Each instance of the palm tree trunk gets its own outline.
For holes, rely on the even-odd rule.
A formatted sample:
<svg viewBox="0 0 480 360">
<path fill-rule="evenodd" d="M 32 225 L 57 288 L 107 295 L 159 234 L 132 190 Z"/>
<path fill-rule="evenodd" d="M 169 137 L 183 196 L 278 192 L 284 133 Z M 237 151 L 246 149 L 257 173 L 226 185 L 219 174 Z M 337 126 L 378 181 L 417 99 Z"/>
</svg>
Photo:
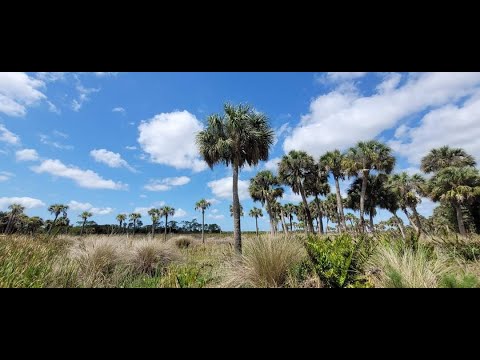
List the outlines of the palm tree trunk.
<svg viewBox="0 0 480 360">
<path fill-rule="evenodd" d="M 456 211 L 456 215 L 458 224 L 459 231 L 462 236 L 466 236 L 466 231 L 464 223 L 462 210 L 460 204 L 456 203 L 452 204 L 454 205 Z"/>
<path fill-rule="evenodd" d="M 408 212 L 408 210 L 407 209 L 403 209 L 404 212 L 406 216 L 410 223 L 410 224 L 414 229 L 417 234 L 419 231 L 419 230 L 415 222 L 411 220 L 413 219 L 412 218 Z"/>
<path fill-rule="evenodd" d="M 399 229 L 401 234 L 404 241 L 406 241 L 406 238 L 404 228 L 401 220 L 396 213 L 397 212 L 392 212 L 393 215 L 397 221 L 397 226 Z"/>
<path fill-rule="evenodd" d="M 421 236 L 422 228 L 421 221 L 417 209 L 416 211 L 416 207 L 412 207 L 412 211 L 414 216 L 415 222 L 417 226 L 417 237 L 419 237 Z"/>
<path fill-rule="evenodd" d="M 365 230 L 365 223 L 364 219 L 365 207 L 365 199 L 368 181 L 368 179 L 369 171 L 363 171 L 362 180 L 362 185 L 360 201 L 360 224 L 361 230 L 364 234 Z"/>
<path fill-rule="evenodd" d="M 258 222 L 258 216 L 255 216 L 256 224 L 256 232 L 257 238 L 259 237 L 259 233 Z"/>
<path fill-rule="evenodd" d="M 165 217 L 166 221 L 165 219 L 165 225 L 164 238 L 164 242 L 168 241 L 167 240 L 167 235 L 168 219 L 168 214 L 166 214 Z"/>
<path fill-rule="evenodd" d="M 338 177 L 335 177 L 336 192 L 337 200 L 337 208 L 339 215 L 340 213 L 341 226 L 343 231 L 346 231 L 346 225 L 344 213 L 343 204 L 341 194 Z"/>
<path fill-rule="evenodd" d="M 55 217 L 54 221 L 53 222 L 50 227 L 48 234 L 51 234 L 52 231 L 54 226 L 56 225 L 56 222 L 58 218 L 59 214 L 58 213 Z"/>
<path fill-rule="evenodd" d="M 285 235 L 288 235 L 288 230 L 285 222 L 284 215 L 283 211 L 280 211 L 281 217 L 282 226 L 284 231 Z"/>
<path fill-rule="evenodd" d="M 152 239 L 154 239 L 155 235 L 155 221 L 152 221 Z"/>
<path fill-rule="evenodd" d="M 293 233 L 294 232 L 293 225 L 293 218 L 292 214 L 289 215 L 290 225 L 290 229 Z"/>
<path fill-rule="evenodd" d="M 238 254 L 242 254 L 241 230 L 240 207 L 240 203 L 238 189 L 239 167 L 238 161 L 236 159 L 233 165 L 233 203 L 234 237 L 235 248 Z"/>
<path fill-rule="evenodd" d="M 266 205 L 267 211 L 267 212 L 269 216 L 271 231 L 271 236 L 275 236 L 276 229 L 275 228 L 275 224 L 274 217 L 271 210 L 269 202 L 267 200 L 267 207 Z"/>
<path fill-rule="evenodd" d="M 86 221 L 85 219 L 84 222 L 83 222 L 80 236 L 84 235 L 83 234 Z"/>
<path fill-rule="evenodd" d="M 371 231 L 374 232 L 375 232 L 374 222 L 373 209 L 370 209 L 369 219 L 370 223 Z"/>
<path fill-rule="evenodd" d="M 13 223 L 13 222 L 14 217 L 12 213 L 9 217 L 9 222 L 8 220 L 7 226 L 5 230 L 4 234 L 8 234 L 7 235 L 10 233 L 10 229 Z"/>
<path fill-rule="evenodd" d="M 307 199 L 306 197 L 304 187 L 300 180 L 298 183 L 299 184 L 299 188 L 302 198 L 303 203 L 305 208 L 306 220 L 307 224 L 306 225 L 307 233 L 310 232 L 314 233 L 313 232 L 313 222 L 310 211 L 308 205 Z"/>
<path fill-rule="evenodd" d="M 329 219 L 327 216 L 326 228 L 326 232 L 328 235 L 328 229 Z"/>
<path fill-rule="evenodd" d="M 323 226 L 323 222 L 322 217 L 323 219 L 323 213 L 321 209 L 319 200 L 318 195 L 315 195 L 315 202 L 317 206 L 317 210 L 319 219 L 319 223 L 318 228 L 319 235 L 323 235 L 324 231 Z"/>
<path fill-rule="evenodd" d="M 205 216 L 205 212 L 202 208 L 202 243 L 205 244 L 204 233 L 204 229 L 205 227 L 204 222 Z"/>
</svg>

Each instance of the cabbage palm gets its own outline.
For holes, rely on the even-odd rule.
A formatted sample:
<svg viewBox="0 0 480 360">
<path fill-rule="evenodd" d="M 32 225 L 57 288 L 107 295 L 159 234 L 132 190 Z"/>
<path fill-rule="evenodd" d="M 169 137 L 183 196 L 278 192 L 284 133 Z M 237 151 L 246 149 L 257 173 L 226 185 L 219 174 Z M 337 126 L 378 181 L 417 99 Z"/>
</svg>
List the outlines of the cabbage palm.
<svg viewBox="0 0 480 360">
<path fill-rule="evenodd" d="M 48 210 L 51 214 L 55 216 L 55 217 L 51 225 L 49 231 L 49 235 L 55 226 L 58 218 L 62 213 L 64 217 L 67 217 L 67 212 L 69 208 L 69 206 L 61 204 L 54 204 L 49 207 Z"/>
<path fill-rule="evenodd" d="M 81 231 L 81 233 L 80 235 L 82 236 L 84 231 L 85 225 L 88 219 L 94 215 L 91 212 L 85 211 L 78 216 L 83 220 Z"/>
<path fill-rule="evenodd" d="M 203 199 L 199 201 L 198 201 L 195 206 L 195 210 L 198 211 L 200 210 L 202 213 L 202 242 L 205 243 L 204 237 L 205 219 L 205 212 L 211 205 L 211 203 L 204 199 Z"/>
<path fill-rule="evenodd" d="M 439 201 L 449 203 L 455 208 L 459 230 L 461 235 L 466 236 L 466 231 L 462 211 L 462 207 L 480 196 L 480 178 L 478 170 L 472 167 L 448 167 L 441 170 L 431 178 L 428 184 L 428 189 L 429 195 L 433 201 Z"/>
<path fill-rule="evenodd" d="M 294 216 L 296 211 L 296 207 L 294 204 L 290 203 L 284 205 L 284 211 L 289 220 L 290 226 L 290 231 L 294 232 L 293 223 L 293 214 Z"/>
<path fill-rule="evenodd" d="M 337 203 L 337 207 L 340 215 L 341 225 L 344 230 L 346 230 L 346 225 L 339 182 L 339 180 L 345 180 L 345 156 L 339 150 L 335 150 L 325 153 L 320 159 L 320 168 L 328 174 L 332 174 L 335 182 L 336 189 Z"/>
<path fill-rule="evenodd" d="M 306 179 L 304 185 L 307 196 L 314 196 L 314 203 L 316 207 L 315 211 L 316 217 L 310 209 L 313 218 L 317 218 L 319 223 L 318 229 L 319 235 L 322 235 L 324 231 L 323 226 L 323 214 L 322 203 L 318 196 L 325 196 L 329 194 L 331 190 L 328 181 L 328 176 L 325 170 L 320 167 L 317 167 L 317 173 L 314 173 Z M 341 214 L 343 214 L 343 205 Z"/>
<path fill-rule="evenodd" d="M 160 215 L 160 210 L 158 209 L 153 208 L 148 211 L 148 215 L 151 217 L 152 223 L 152 238 L 156 237 L 155 236 L 155 228 L 159 220 L 161 213 Z"/>
<path fill-rule="evenodd" d="M 349 150 L 345 158 L 344 165 L 347 172 L 348 176 L 352 176 L 361 177 L 362 181 L 362 185 L 360 197 L 360 214 L 361 230 L 365 232 L 365 223 L 364 219 L 365 209 L 365 197 L 368 181 L 368 177 L 371 171 L 375 170 L 380 173 L 390 174 L 395 166 L 395 158 L 393 157 L 391 148 L 375 140 L 364 142 L 360 142 Z"/>
<path fill-rule="evenodd" d="M 252 198 L 255 202 L 260 202 L 264 206 L 265 206 L 270 219 L 271 233 L 274 236 L 276 228 L 274 207 L 277 199 L 282 197 L 284 192 L 283 188 L 279 187 L 280 183 L 278 179 L 271 171 L 266 170 L 260 172 L 253 178 L 250 181 L 249 191 Z"/>
<path fill-rule="evenodd" d="M 175 214 L 175 209 L 171 207 L 167 206 L 163 206 L 165 207 L 160 208 L 160 215 L 165 217 L 165 225 L 164 240 L 166 243 L 167 239 L 167 235 L 168 221 L 168 217 L 171 216 L 173 217 Z"/>
<path fill-rule="evenodd" d="M 263 213 L 261 209 L 254 207 L 250 210 L 249 215 L 250 217 L 254 217 L 256 222 L 256 233 L 257 237 L 259 236 L 258 219 L 258 217 L 263 217 Z"/>
<path fill-rule="evenodd" d="M 133 223 L 133 237 L 135 234 L 138 220 L 141 219 L 142 215 L 139 213 L 131 213 L 129 216 L 130 221 L 134 222 Z"/>
<path fill-rule="evenodd" d="M 423 172 L 428 173 L 434 173 L 438 172 L 443 169 L 449 167 L 455 167 L 476 166 L 475 160 L 473 156 L 467 153 L 463 149 L 459 148 L 451 148 L 448 146 L 444 146 L 444 147 L 433 149 L 422 159 L 421 164 L 421 168 Z"/>
<path fill-rule="evenodd" d="M 291 187 L 293 192 L 301 195 L 306 217 L 306 225 L 307 232 L 313 232 L 313 224 L 311 215 L 308 207 L 307 194 L 304 185 L 307 179 L 318 175 L 318 169 L 313 158 L 304 151 L 294 151 L 293 151 L 283 157 L 279 165 L 279 177 L 281 182 Z"/>
<path fill-rule="evenodd" d="M 284 230 L 285 235 L 288 235 L 288 228 L 286 224 L 285 219 L 286 214 L 283 207 L 279 202 L 275 201 L 274 201 L 272 205 L 274 216 L 275 214 L 275 219 L 279 219 L 277 218 L 279 217 L 282 224 L 283 232 Z M 275 224 L 275 229 L 277 228 Z"/>
<path fill-rule="evenodd" d="M 119 223 L 120 230 L 122 230 L 122 226 L 125 221 L 126 221 L 127 217 L 127 215 L 125 214 L 121 214 L 117 215 L 116 219 Z"/>
<path fill-rule="evenodd" d="M 23 213 L 25 209 L 25 207 L 19 204 L 11 204 L 8 208 L 10 209 L 10 213 L 9 213 L 7 226 L 5 232 L 5 234 L 9 234 L 11 231 L 15 223 L 16 219 L 20 217 Z"/>
<path fill-rule="evenodd" d="M 44 220 L 37 216 L 32 217 L 28 218 L 27 225 L 27 229 L 30 234 L 30 235 L 34 235 L 44 224 Z"/>
<path fill-rule="evenodd" d="M 274 142 L 275 136 L 266 116 L 256 111 L 248 105 L 235 105 L 225 104 L 224 109 L 224 114 L 218 115 L 211 115 L 208 119 L 208 127 L 197 135 L 197 143 L 200 153 L 210 168 L 219 163 L 232 166 L 233 172 L 233 209 L 235 250 L 240 253 L 242 252 L 240 212 L 240 204 L 238 190 L 239 170 L 246 165 L 256 165 L 261 161 L 267 161 L 269 157 L 269 151 Z"/>
<path fill-rule="evenodd" d="M 233 217 L 234 215 L 233 206 L 231 203 L 229 206 L 230 216 Z M 244 212 L 243 205 L 240 204 L 240 217 L 244 217 Z"/>
</svg>

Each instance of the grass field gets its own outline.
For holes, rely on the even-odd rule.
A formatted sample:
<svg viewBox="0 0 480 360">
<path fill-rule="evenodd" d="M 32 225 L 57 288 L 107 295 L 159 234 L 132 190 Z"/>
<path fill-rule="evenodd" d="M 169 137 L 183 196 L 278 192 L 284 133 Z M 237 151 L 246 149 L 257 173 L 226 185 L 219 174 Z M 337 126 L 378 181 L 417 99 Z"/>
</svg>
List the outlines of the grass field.
<svg viewBox="0 0 480 360">
<path fill-rule="evenodd" d="M 361 238 L 349 235 L 306 238 L 305 234 L 271 237 L 263 234 L 258 240 L 254 234 L 245 234 L 243 256 L 236 255 L 233 246 L 233 240 L 229 235 L 207 236 L 206 245 L 202 244 L 200 237 L 191 235 L 175 235 L 164 242 L 162 236 L 153 240 L 148 237 L 104 236 L 75 237 L 69 236 L 51 238 L 44 236 L 11 236 L 0 239 L 0 287 L 41 287 L 150 288 L 258 287 L 340 287 L 345 288 L 372 287 L 478 287 L 480 276 L 480 237 L 460 238 L 455 236 L 440 238 L 424 237 L 417 241 L 404 243 L 388 232 Z"/>
</svg>

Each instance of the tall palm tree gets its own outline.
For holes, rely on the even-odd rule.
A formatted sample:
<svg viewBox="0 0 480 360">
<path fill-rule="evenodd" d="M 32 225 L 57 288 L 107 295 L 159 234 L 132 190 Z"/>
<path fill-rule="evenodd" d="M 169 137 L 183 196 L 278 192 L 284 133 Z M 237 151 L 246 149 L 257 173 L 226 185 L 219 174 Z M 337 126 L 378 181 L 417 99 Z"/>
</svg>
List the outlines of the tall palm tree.
<svg viewBox="0 0 480 360">
<path fill-rule="evenodd" d="M 371 171 L 375 170 L 381 173 L 390 174 L 393 170 L 396 161 L 392 153 L 391 148 L 375 140 L 364 142 L 360 142 L 349 150 L 345 158 L 344 163 L 345 168 L 349 176 L 361 176 L 362 184 L 360 199 L 360 214 L 361 230 L 365 232 L 365 223 L 364 219 L 365 209 L 365 197 L 368 181 L 368 177 Z"/>
<path fill-rule="evenodd" d="M 249 215 L 250 217 L 254 217 L 256 222 L 256 233 L 257 237 L 259 236 L 258 219 L 258 217 L 263 217 L 263 213 L 261 209 L 254 207 L 250 210 Z"/>
<path fill-rule="evenodd" d="M 344 230 L 346 230 L 346 225 L 343 207 L 339 180 L 345 180 L 345 156 L 338 149 L 325 153 L 320 159 L 320 168 L 328 174 L 332 174 L 335 182 L 336 189 L 337 203 L 337 207 L 340 215 L 341 225 Z"/>
<path fill-rule="evenodd" d="M 119 223 L 119 227 L 121 231 L 123 228 L 122 226 L 125 221 L 126 221 L 127 217 L 127 215 L 125 214 L 121 214 L 117 215 L 116 219 Z"/>
<path fill-rule="evenodd" d="M 339 211 L 338 213 L 337 203 L 337 199 L 335 194 L 331 193 L 326 198 L 323 203 L 323 207 L 327 222 L 326 224 L 327 230 L 328 233 L 328 227 L 329 221 L 331 221 L 337 223 L 337 231 L 339 231 L 340 224 Z"/>
<path fill-rule="evenodd" d="M 173 207 L 165 206 L 161 208 L 160 209 L 160 213 L 162 217 L 165 217 L 165 225 L 164 240 L 166 243 L 167 239 L 167 235 L 168 221 L 168 217 L 171 216 L 173 217 L 175 214 L 175 210 Z"/>
<path fill-rule="evenodd" d="M 135 234 L 138 220 L 141 219 L 142 215 L 139 213 L 131 213 L 129 216 L 130 221 L 134 222 L 133 223 L 133 237 Z"/>
<path fill-rule="evenodd" d="M 279 216 L 282 226 L 285 235 L 288 235 L 288 228 L 286 224 L 285 219 L 286 214 L 283 207 L 279 202 L 275 201 L 272 204 L 272 208 L 274 215 L 275 219 L 278 219 Z M 275 230 L 276 228 L 276 223 L 275 225 Z M 277 224 L 277 220 L 275 220 L 276 222 Z"/>
<path fill-rule="evenodd" d="M 159 209 L 153 209 L 155 208 L 148 210 L 148 214 L 151 218 L 152 222 L 152 238 L 156 237 L 155 236 L 155 230 L 156 224 L 157 224 L 161 214 Z"/>
<path fill-rule="evenodd" d="M 15 223 L 16 219 L 20 217 L 23 213 L 25 209 L 25 207 L 19 204 L 12 204 L 8 207 L 10 210 L 7 226 L 5 231 L 4 233 L 8 235 L 11 231 Z"/>
<path fill-rule="evenodd" d="M 224 109 L 224 114 L 211 115 L 208 119 L 208 127 L 197 135 L 197 142 L 200 153 L 211 169 L 215 164 L 222 163 L 233 166 L 233 184 L 234 234 L 235 248 L 238 253 L 242 253 L 240 214 L 240 203 L 238 191 L 239 170 L 246 165 L 256 165 L 261 161 L 266 161 L 269 157 L 269 150 L 274 142 L 275 136 L 266 116 L 256 111 L 248 105 L 235 105 L 225 104 Z"/>
<path fill-rule="evenodd" d="M 195 210 L 198 211 L 200 210 L 202 213 L 202 240 L 203 244 L 205 244 L 204 235 L 205 221 L 205 212 L 211 205 L 211 203 L 204 199 L 198 201 L 195 206 Z"/>
<path fill-rule="evenodd" d="M 271 171 L 266 170 L 258 173 L 255 177 L 250 180 L 249 191 L 252 198 L 255 202 L 260 202 L 264 206 L 265 206 L 270 219 L 271 233 L 274 236 L 276 227 L 274 212 L 274 203 L 276 203 L 276 199 L 281 198 L 284 192 L 283 188 L 279 187 L 280 183 L 277 177 L 275 177 Z"/>
<path fill-rule="evenodd" d="M 65 217 L 67 217 L 67 212 L 69 208 L 69 206 L 68 205 L 58 204 L 54 204 L 49 207 L 48 210 L 51 214 L 55 216 L 55 217 L 51 225 L 48 233 L 50 234 L 52 230 L 55 226 L 58 218 L 61 214 Z"/>
<path fill-rule="evenodd" d="M 318 232 L 320 236 L 324 233 L 323 224 L 323 214 L 322 203 L 318 196 L 325 196 L 329 194 L 331 190 L 328 181 L 328 177 L 326 171 L 319 166 L 317 168 L 317 173 L 311 174 L 306 180 L 304 184 L 306 195 L 314 197 L 315 211 L 316 216 L 311 215 L 317 219 L 318 225 Z M 343 214 L 343 205 L 341 213 Z"/>
<path fill-rule="evenodd" d="M 417 236 L 420 236 L 422 232 L 422 226 L 419 214 L 416 207 L 421 203 L 421 198 L 425 191 L 425 179 L 420 175 L 416 174 L 412 176 L 405 172 L 391 175 L 388 182 L 388 187 L 396 197 L 399 208 L 404 212 L 407 218 L 417 234 Z M 409 214 L 408 209 L 411 209 L 413 217 Z"/>
<path fill-rule="evenodd" d="M 84 212 L 79 215 L 79 216 L 83 221 L 81 231 L 81 237 L 83 234 L 85 225 L 88 219 L 94 215 L 91 212 L 85 211 Z"/>
<path fill-rule="evenodd" d="M 279 165 L 279 177 L 281 182 L 291 187 L 293 192 L 301 195 L 306 217 L 307 227 L 306 225 L 307 232 L 313 232 L 313 224 L 311 215 L 308 206 L 307 196 L 304 185 L 305 182 L 309 177 L 316 176 L 318 171 L 317 167 L 313 158 L 304 151 L 292 151 L 283 157 Z"/>
<path fill-rule="evenodd" d="M 231 203 L 229 206 L 230 216 L 233 217 L 234 215 L 233 205 Z M 244 217 L 244 212 L 243 205 L 240 204 L 240 217 Z"/>
<path fill-rule="evenodd" d="M 476 162 L 473 156 L 467 153 L 463 149 L 459 148 L 451 148 L 448 146 L 444 146 L 444 147 L 433 149 L 421 160 L 421 170 L 426 173 L 434 173 L 438 172 L 443 169 L 449 167 L 455 167 L 476 166 Z"/>
<path fill-rule="evenodd" d="M 462 207 L 480 196 L 480 176 L 478 170 L 472 167 L 448 167 L 441 170 L 431 178 L 428 184 L 428 189 L 429 195 L 433 201 L 438 201 L 450 203 L 455 208 L 459 231 L 461 235 L 466 236 L 466 231 L 462 211 Z"/>
<path fill-rule="evenodd" d="M 295 214 L 296 209 L 295 205 L 291 203 L 288 203 L 284 205 L 284 211 L 289 220 L 290 226 L 290 231 L 294 232 L 293 225 L 293 217 Z"/>
</svg>

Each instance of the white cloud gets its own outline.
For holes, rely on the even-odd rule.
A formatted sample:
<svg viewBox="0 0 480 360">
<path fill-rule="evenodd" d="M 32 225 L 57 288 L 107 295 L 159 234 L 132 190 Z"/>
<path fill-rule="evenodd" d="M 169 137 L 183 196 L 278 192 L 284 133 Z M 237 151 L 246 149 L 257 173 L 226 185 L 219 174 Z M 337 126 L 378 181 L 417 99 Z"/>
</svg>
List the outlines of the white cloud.
<svg viewBox="0 0 480 360">
<path fill-rule="evenodd" d="M 327 72 L 325 76 L 326 80 L 334 83 L 347 81 L 352 80 L 363 77 L 368 73 L 365 72 Z"/>
<path fill-rule="evenodd" d="M 130 151 L 137 150 L 137 147 L 135 146 L 126 146 L 125 149 L 128 150 L 132 150 Z"/>
<path fill-rule="evenodd" d="M 432 107 L 442 106 L 456 100 L 473 93 L 480 83 L 480 73 L 430 73 L 410 74 L 406 75 L 406 81 L 402 86 L 395 88 L 400 82 L 394 79 L 399 76 L 391 74 L 383 79 L 382 83 L 377 88 L 377 92 L 370 96 L 363 96 L 356 92 L 338 89 L 315 99 L 310 105 L 310 113 L 301 117 L 301 122 L 286 139 L 283 145 L 284 151 L 297 150 L 304 150 L 317 157 L 329 150 L 338 148 L 343 150 L 361 140 L 368 140 L 377 136 L 383 131 L 393 127 L 401 120 Z"/>
<path fill-rule="evenodd" d="M 282 125 L 279 128 L 275 129 L 275 137 L 273 146 L 275 146 L 283 135 L 289 134 L 292 130 L 292 129 L 289 124 L 291 123 L 287 122 Z"/>
<path fill-rule="evenodd" d="M 206 199 L 206 201 L 213 205 L 215 205 L 220 203 L 222 202 L 217 199 L 213 198 L 209 199 Z"/>
<path fill-rule="evenodd" d="M 37 79 L 47 82 L 54 82 L 65 79 L 65 72 L 37 72 L 36 75 Z"/>
<path fill-rule="evenodd" d="M 207 218 L 217 220 L 221 220 L 225 218 L 226 217 L 222 214 L 209 214 L 208 213 Z"/>
<path fill-rule="evenodd" d="M 4 210 L 8 208 L 9 205 L 15 204 L 19 204 L 23 206 L 27 209 L 30 209 L 39 207 L 46 206 L 42 201 L 34 198 L 26 197 L 1 197 L 0 200 L 0 209 Z"/>
<path fill-rule="evenodd" d="M 212 209 L 211 212 L 213 214 L 218 214 L 219 212 L 219 210 L 217 209 Z"/>
<path fill-rule="evenodd" d="M 102 77 L 117 76 L 118 74 L 118 72 L 94 72 L 94 74 L 98 77 Z"/>
<path fill-rule="evenodd" d="M 47 102 L 49 109 L 49 111 L 54 113 L 59 114 L 61 113 L 60 109 L 58 109 L 58 107 L 50 101 L 47 100 L 46 102 Z"/>
<path fill-rule="evenodd" d="M 72 102 L 72 109 L 76 112 L 77 112 L 81 109 L 85 102 L 88 102 L 90 99 L 90 94 L 99 92 L 101 90 L 98 88 L 87 88 L 82 85 L 77 75 L 76 77 L 77 82 L 76 89 L 78 92 L 78 99 L 74 99 Z"/>
<path fill-rule="evenodd" d="M 191 180 L 190 178 L 185 176 L 180 176 L 182 177 L 176 177 L 168 178 L 157 180 L 151 180 L 149 184 L 145 185 L 145 189 L 149 191 L 165 191 L 169 190 L 173 187 L 178 186 L 182 186 L 188 184 Z"/>
<path fill-rule="evenodd" d="M 65 145 L 56 141 L 50 140 L 50 136 L 43 134 L 39 134 L 40 142 L 43 144 L 54 147 L 55 148 L 65 150 L 72 150 L 74 147 L 71 145 Z"/>
<path fill-rule="evenodd" d="M 37 89 L 45 87 L 45 83 L 38 79 L 33 78 L 23 72 L 0 72 L 0 112 L 7 114 L 5 115 L 20 117 L 26 115 L 27 107 L 33 105 L 46 98 L 46 96 L 40 91 Z"/>
<path fill-rule="evenodd" d="M 14 174 L 9 172 L 4 171 L 0 171 L 0 182 L 8 181 L 10 178 L 14 176 Z"/>
<path fill-rule="evenodd" d="M 302 198 L 300 194 L 294 194 L 292 190 L 290 190 L 292 189 L 287 187 L 287 189 L 284 194 L 282 198 L 280 200 L 281 202 L 298 203 L 302 202 Z"/>
<path fill-rule="evenodd" d="M 98 208 L 89 203 L 81 203 L 74 200 L 72 200 L 68 205 L 71 210 L 80 212 L 87 211 L 91 212 L 94 215 L 106 215 L 111 214 L 114 210 L 114 209 L 110 207 L 102 208 Z"/>
<path fill-rule="evenodd" d="M 55 136 L 64 138 L 65 139 L 69 138 L 69 135 L 60 131 L 56 130 L 54 130 L 53 133 Z"/>
<path fill-rule="evenodd" d="M 400 154 L 406 157 L 411 164 L 418 165 L 423 157 L 432 149 L 447 145 L 462 148 L 473 155 L 480 163 L 480 128 L 479 124 L 480 118 L 480 91 L 479 91 L 461 106 L 450 104 L 431 111 L 424 116 L 417 127 L 411 127 L 404 131 L 400 131 L 401 136 L 397 136 L 398 140 L 392 140 L 389 144 Z"/>
<path fill-rule="evenodd" d="M 108 215 L 112 213 L 113 213 L 114 209 L 110 207 L 102 208 L 98 208 L 94 207 L 89 210 L 91 212 L 95 215 L 100 215 L 100 216 L 104 215 Z"/>
<path fill-rule="evenodd" d="M 173 218 L 183 218 L 187 216 L 189 214 L 186 211 L 180 208 L 175 211 L 175 216 L 174 214 Z"/>
<path fill-rule="evenodd" d="M 139 136 L 138 140 L 144 152 L 150 155 L 151 161 L 181 169 L 191 169 L 197 172 L 207 169 L 207 165 L 204 161 L 200 159 L 197 147 L 195 142 L 196 134 L 204 128 L 198 119 L 192 114 L 187 111 L 176 112 L 159 114 L 147 121 L 143 121 L 139 126 Z"/>
<path fill-rule="evenodd" d="M 8 130 L 3 124 L 0 124 L 0 141 L 8 143 L 8 144 L 17 145 L 20 143 L 20 137 L 17 135 Z"/>
<path fill-rule="evenodd" d="M 219 198 L 233 200 L 233 177 L 226 177 L 221 179 L 209 182 L 207 185 L 211 190 L 214 195 Z M 239 196 L 240 200 L 244 200 L 249 198 L 249 193 L 248 189 L 249 185 L 249 181 L 239 180 L 238 184 L 238 188 Z"/>
<path fill-rule="evenodd" d="M 428 217 L 432 215 L 433 214 L 433 210 L 440 204 L 434 202 L 427 198 L 422 198 L 422 200 L 421 204 L 418 205 L 417 209 L 420 214 L 426 217 Z"/>
<path fill-rule="evenodd" d="M 39 166 L 35 166 L 31 168 L 34 172 L 41 174 L 42 173 L 47 173 L 56 176 L 70 179 L 77 183 L 81 188 L 96 189 L 125 190 L 129 186 L 120 182 L 115 182 L 112 180 L 107 180 L 91 170 L 82 170 L 75 166 L 69 165 L 68 166 L 64 164 L 59 160 L 48 159 L 42 162 Z"/>
<path fill-rule="evenodd" d="M 273 171 L 271 172 L 275 174 L 278 172 L 278 167 L 281 160 L 280 156 L 276 158 L 270 159 L 270 160 L 264 163 L 264 168 L 267 170 Z"/>
<path fill-rule="evenodd" d="M 16 152 L 16 160 L 19 161 L 37 161 L 39 158 L 39 156 L 36 150 L 34 149 L 24 149 Z"/>
<path fill-rule="evenodd" d="M 123 167 L 133 172 L 137 171 L 132 167 L 122 158 L 120 154 L 109 151 L 105 149 L 95 149 L 90 152 L 90 154 L 96 162 L 102 163 L 112 168 L 119 168 Z"/>
<path fill-rule="evenodd" d="M 126 110 L 122 107 L 116 107 L 112 109 L 112 112 L 122 113 L 120 114 L 124 115 L 126 114 Z"/>
<path fill-rule="evenodd" d="M 167 204 L 163 201 L 158 201 L 160 202 L 157 202 L 148 207 L 136 207 L 134 210 L 135 213 L 139 213 L 143 216 L 149 216 L 148 213 L 148 211 L 154 208 L 158 208 L 157 209 L 166 205 Z"/>
</svg>

